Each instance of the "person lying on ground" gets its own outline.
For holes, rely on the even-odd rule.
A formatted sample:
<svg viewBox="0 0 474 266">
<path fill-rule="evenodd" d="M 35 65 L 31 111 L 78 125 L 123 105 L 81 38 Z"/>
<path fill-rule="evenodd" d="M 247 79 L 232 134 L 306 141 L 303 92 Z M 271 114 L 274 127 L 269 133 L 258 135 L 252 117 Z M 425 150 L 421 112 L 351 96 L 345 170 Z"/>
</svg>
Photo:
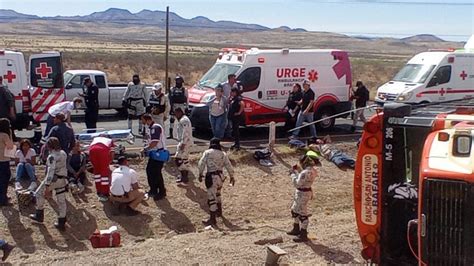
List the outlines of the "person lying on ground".
<svg viewBox="0 0 474 266">
<path fill-rule="evenodd" d="M 322 139 L 318 139 L 315 144 L 309 145 L 309 149 L 316 152 L 320 153 L 323 157 L 329 161 L 333 162 L 334 164 L 340 168 L 349 168 L 353 169 L 355 166 L 355 160 L 345 153 L 340 150 L 334 145 L 332 143 L 330 136 L 326 136 Z"/>
</svg>

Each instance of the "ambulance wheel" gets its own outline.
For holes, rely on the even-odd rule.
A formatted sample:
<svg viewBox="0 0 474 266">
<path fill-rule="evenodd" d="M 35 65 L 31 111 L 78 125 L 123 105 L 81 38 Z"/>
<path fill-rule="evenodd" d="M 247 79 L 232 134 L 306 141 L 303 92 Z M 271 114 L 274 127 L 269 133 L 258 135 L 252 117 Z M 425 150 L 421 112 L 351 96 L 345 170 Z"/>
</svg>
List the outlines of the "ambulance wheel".
<svg viewBox="0 0 474 266">
<path fill-rule="evenodd" d="M 316 124 L 317 128 L 317 130 L 322 131 L 328 131 L 332 129 L 334 127 L 335 123 L 335 118 L 330 118 L 325 120 L 321 121 Z M 334 115 L 334 110 L 330 107 L 325 107 L 315 113 L 315 121 Z"/>
</svg>

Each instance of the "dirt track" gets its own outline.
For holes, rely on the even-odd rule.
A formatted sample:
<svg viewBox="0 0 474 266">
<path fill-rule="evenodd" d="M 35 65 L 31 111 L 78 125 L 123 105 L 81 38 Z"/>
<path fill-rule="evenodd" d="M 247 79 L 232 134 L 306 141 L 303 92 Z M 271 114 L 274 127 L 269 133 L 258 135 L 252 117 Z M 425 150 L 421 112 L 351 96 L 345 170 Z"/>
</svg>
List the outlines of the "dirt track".
<svg viewBox="0 0 474 266">
<path fill-rule="evenodd" d="M 253 243 L 261 239 L 283 237 L 284 243 L 277 244 L 289 253 L 281 262 L 293 264 L 338 263 L 362 262 L 352 203 L 352 170 L 342 171 L 329 162 L 323 160 L 319 178 L 313 186 L 315 198 L 312 204 L 313 215 L 310 219 L 309 233 L 312 241 L 305 244 L 296 244 L 284 233 L 292 224 L 289 209 L 294 191 L 288 175 L 288 168 L 294 164 L 299 153 L 282 147 L 278 156 L 273 157 L 276 164 L 273 168 L 262 167 L 255 162 L 250 153 L 242 152 L 230 155 L 236 170 L 236 187 L 230 187 L 227 182 L 223 192 L 225 219 L 219 220 L 219 230 L 205 230 L 200 220 L 207 217 L 205 185 L 196 181 L 186 189 L 175 186 L 172 176 L 174 169 L 170 163 L 166 169 L 165 176 L 168 192 L 168 199 L 159 202 L 149 201 L 139 207 L 143 214 L 135 217 L 113 216 L 109 204 L 103 205 L 96 200 L 94 187 L 90 186 L 83 197 L 68 196 L 68 230 L 64 233 L 59 233 L 52 224 L 56 216 L 52 208 L 47 205 L 44 225 L 33 225 L 27 217 L 28 211 L 19 212 L 17 205 L 2 208 L 2 237 L 18 246 L 8 261 L 14 264 L 25 263 L 127 264 L 131 262 L 139 263 L 188 264 L 198 263 L 202 264 L 229 263 L 261 264 L 265 261 L 266 247 Z M 97 228 L 104 229 L 113 225 L 118 226 L 122 236 L 122 247 L 111 249 L 93 249 L 87 238 Z M 143 161 L 132 166 L 141 172 L 141 185 L 146 186 Z M 353 143 L 337 145 L 353 156 L 355 152 Z M 193 165 L 197 164 L 197 156 L 193 156 Z M 12 187 L 9 194 L 14 199 Z"/>
</svg>

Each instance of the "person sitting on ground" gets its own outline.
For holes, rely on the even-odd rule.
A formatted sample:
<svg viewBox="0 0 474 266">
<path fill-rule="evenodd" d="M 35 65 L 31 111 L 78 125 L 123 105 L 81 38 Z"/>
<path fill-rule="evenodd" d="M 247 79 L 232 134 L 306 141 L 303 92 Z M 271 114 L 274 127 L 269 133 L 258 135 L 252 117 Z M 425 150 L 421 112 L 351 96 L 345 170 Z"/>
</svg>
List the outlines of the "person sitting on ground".
<svg viewBox="0 0 474 266">
<path fill-rule="evenodd" d="M 2 239 L 0 239 L 0 249 L 3 251 L 3 255 L 1 259 L 2 261 L 6 261 L 9 256 L 11 252 L 15 247 L 14 245 L 11 245 L 4 240 Z"/>
<path fill-rule="evenodd" d="M 87 161 L 86 154 L 81 151 L 81 147 L 79 142 L 76 142 L 71 152 L 68 156 L 67 163 L 69 186 L 71 188 L 71 192 L 75 194 L 81 194 L 84 190 L 84 186 L 86 178 Z"/>
<path fill-rule="evenodd" d="M 341 168 L 348 167 L 353 169 L 355 166 L 355 160 L 353 159 L 345 153 L 340 150 L 332 144 L 332 139 L 328 136 L 326 136 L 322 139 L 317 139 L 315 144 L 309 145 L 309 149 L 316 152 L 321 154 L 326 160 L 333 162 L 337 166 Z"/>
<path fill-rule="evenodd" d="M 127 214 L 131 216 L 136 215 L 141 213 L 137 209 L 138 205 L 145 199 L 146 201 L 145 194 L 139 187 L 138 179 L 138 175 L 136 171 L 130 168 L 128 161 L 125 156 L 121 156 L 118 160 L 119 167 L 115 169 L 112 173 L 112 180 L 110 190 L 110 200 L 114 202 L 124 203 L 128 203 L 127 210 Z"/>
<path fill-rule="evenodd" d="M 20 182 L 25 173 L 26 173 L 31 183 L 29 184 L 28 190 L 32 191 L 36 189 L 37 185 L 37 181 L 35 173 L 36 157 L 36 153 L 32 146 L 31 142 L 27 139 L 23 139 L 20 143 L 20 148 L 17 150 L 15 155 L 16 171 L 15 189 L 18 191 L 23 189 L 23 188 Z"/>
</svg>

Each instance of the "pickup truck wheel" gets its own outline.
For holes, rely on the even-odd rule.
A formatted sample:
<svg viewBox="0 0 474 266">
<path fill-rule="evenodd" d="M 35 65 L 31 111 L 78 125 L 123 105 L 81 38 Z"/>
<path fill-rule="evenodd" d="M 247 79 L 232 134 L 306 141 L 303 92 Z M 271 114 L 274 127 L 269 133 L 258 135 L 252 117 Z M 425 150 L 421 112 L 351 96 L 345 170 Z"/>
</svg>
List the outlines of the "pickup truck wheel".
<svg viewBox="0 0 474 266">
<path fill-rule="evenodd" d="M 335 123 L 335 118 L 329 118 L 319 122 L 316 124 L 317 130 L 322 131 L 326 131 L 330 130 L 334 127 Z M 335 114 L 333 108 L 329 107 L 324 107 L 316 112 L 315 115 L 314 119 L 315 121 L 328 117 L 332 116 Z"/>
</svg>

